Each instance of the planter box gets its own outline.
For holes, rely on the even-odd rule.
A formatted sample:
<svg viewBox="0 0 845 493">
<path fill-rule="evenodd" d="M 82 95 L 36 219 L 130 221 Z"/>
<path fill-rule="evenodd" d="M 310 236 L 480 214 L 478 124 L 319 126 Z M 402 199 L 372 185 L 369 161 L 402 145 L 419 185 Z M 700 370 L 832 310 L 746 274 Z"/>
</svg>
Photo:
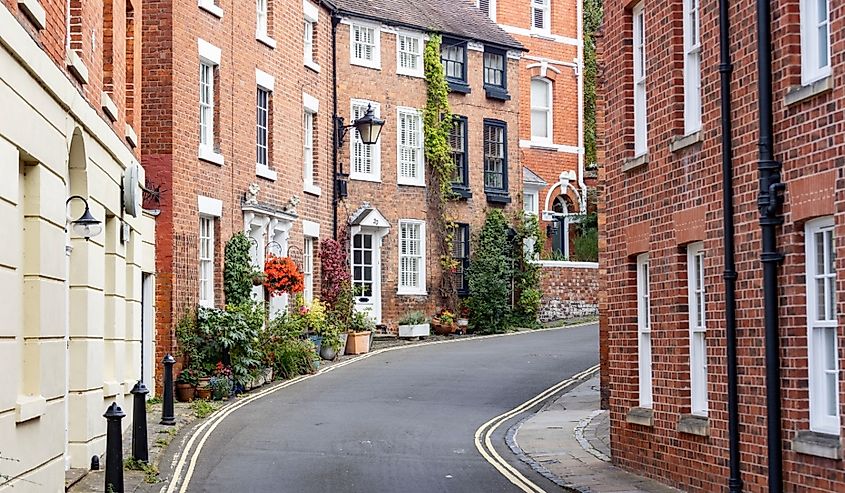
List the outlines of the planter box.
<svg viewBox="0 0 845 493">
<path fill-rule="evenodd" d="M 364 332 L 352 332 L 348 334 L 345 354 L 355 355 L 366 353 L 369 351 L 371 333 L 369 330 Z"/>
<path fill-rule="evenodd" d="M 430 335 L 430 324 L 426 323 L 427 324 L 407 325 L 399 325 L 399 337 L 425 337 Z"/>
</svg>

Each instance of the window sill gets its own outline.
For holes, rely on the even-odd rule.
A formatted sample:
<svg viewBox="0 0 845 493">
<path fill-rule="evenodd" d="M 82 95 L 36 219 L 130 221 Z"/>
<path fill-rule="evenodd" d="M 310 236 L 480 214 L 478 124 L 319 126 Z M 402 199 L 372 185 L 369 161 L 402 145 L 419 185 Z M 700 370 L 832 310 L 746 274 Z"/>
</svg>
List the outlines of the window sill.
<svg viewBox="0 0 845 493">
<path fill-rule="evenodd" d="M 501 191 L 485 190 L 486 199 L 488 203 L 507 204 L 511 203 L 511 197 L 507 191 Z"/>
<path fill-rule="evenodd" d="M 321 193 L 322 193 L 321 188 L 312 184 L 305 184 L 303 189 L 304 193 L 320 197 Z"/>
<path fill-rule="evenodd" d="M 486 98 L 496 100 L 503 101 L 507 101 L 511 99 L 510 95 L 508 93 L 507 89 L 500 87 L 492 86 L 488 86 L 484 86 Z"/>
<path fill-rule="evenodd" d="M 424 73 L 421 71 L 413 72 L 415 71 L 410 71 L 406 69 L 397 69 L 397 75 L 401 75 L 410 77 L 419 78 L 424 78 Z"/>
<path fill-rule="evenodd" d="M 798 453 L 837 460 L 841 460 L 841 441 L 839 436 L 826 434 L 810 431 L 801 431 L 796 434 L 791 443 L 792 450 Z"/>
<path fill-rule="evenodd" d="M 632 158 L 627 159 L 623 161 L 622 168 L 622 172 L 627 172 L 644 166 L 648 164 L 649 160 L 648 153 L 646 153 L 639 156 Z"/>
<path fill-rule="evenodd" d="M 73 76 L 82 84 L 87 84 L 89 74 L 87 68 L 75 50 L 68 50 L 66 57 L 66 65 Z"/>
<path fill-rule="evenodd" d="M 256 163 L 256 176 L 272 181 L 277 180 L 277 172 L 271 170 L 268 166 Z"/>
<path fill-rule="evenodd" d="M 125 139 L 129 145 L 133 148 L 137 148 L 138 140 L 137 135 L 132 126 L 129 123 L 125 124 L 125 129 L 124 133 L 125 135 Z"/>
<path fill-rule="evenodd" d="M 46 25 L 46 13 L 44 9 L 37 0 L 18 0 L 18 6 L 27 16 L 38 30 L 44 29 Z"/>
<path fill-rule="evenodd" d="M 46 412 L 47 405 L 44 396 L 38 395 L 36 396 L 21 396 L 17 399 L 15 407 L 15 418 L 16 424 L 43 416 Z"/>
<path fill-rule="evenodd" d="M 700 130 L 686 135 L 673 137 L 670 141 L 669 147 L 671 152 L 676 152 L 688 147 L 692 146 L 703 141 L 702 132 Z"/>
<path fill-rule="evenodd" d="M 200 300 L 198 303 L 199 306 L 205 308 L 214 308 L 214 302 L 209 300 Z"/>
<path fill-rule="evenodd" d="M 784 98 L 784 102 L 788 106 L 801 102 L 828 91 L 832 90 L 834 86 L 832 74 L 813 83 L 812 84 L 800 86 L 794 86 L 788 89 Z"/>
<path fill-rule="evenodd" d="M 427 290 L 415 291 L 401 290 L 397 290 L 397 295 L 402 296 L 427 296 Z"/>
<path fill-rule="evenodd" d="M 467 94 L 471 93 L 471 87 L 465 82 L 463 81 L 447 80 L 450 92 L 455 92 L 463 94 Z"/>
<path fill-rule="evenodd" d="M 377 70 L 381 70 L 380 63 L 375 61 L 362 60 L 350 59 L 350 65 L 358 66 L 371 69 Z"/>
<path fill-rule="evenodd" d="M 304 62 L 304 66 L 309 69 L 319 74 L 321 69 L 320 65 L 310 60 Z"/>
<path fill-rule="evenodd" d="M 677 424 L 677 431 L 684 433 L 701 436 L 710 436 L 710 426 L 709 417 L 691 414 L 684 414 L 681 415 Z"/>
<path fill-rule="evenodd" d="M 101 90 L 101 106 L 104 112 L 111 122 L 115 122 L 118 117 L 118 110 L 115 104 L 107 92 Z"/>
<path fill-rule="evenodd" d="M 265 33 L 256 33 L 256 40 L 263 44 L 272 49 L 276 49 L 276 41 Z"/>
<path fill-rule="evenodd" d="M 426 186 L 424 182 L 412 181 L 401 181 L 397 180 L 397 185 L 401 186 L 420 187 L 424 187 Z"/>
<path fill-rule="evenodd" d="M 464 185 L 458 184 L 452 184 L 452 192 L 457 195 L 459 199 L 468 199 L 472 197 L 472 193 L 469 187 Z"/>
<path fill-rule="evenodd" d="M 213 15 L 219 19 L 223 17 L 224 12 L 222 8 L 209 1 L 202 1 L 198 3 L 198 7 L 203 10 Z"/>
<path fill-rule="evenodd" d="M 633 407 L 628 410 L 626 417 L 626 422 L 633 424 L 649 427 L 654 427 L 653 418 L 653 411 L 651 408 L 637 407 Z"/>
<path fill-rule="evenodd" d="M 549 32 L 551 31 L 539 30 L 535 28 L 531 28 L 530 31 L 530 36 L 533 37 L 542 39 L 546 40 L 550 40 L 554 41 L 556 37 Z"/>
<path fill-rule="evenodd" d="M 372 182 L 377 183 L 381 183 L 381 178 L 373 175 L 351 175 L 350 173 L 349 180 L 352 181 L 352 180 L 359 181 Z"/>
<path fill-rule="evenodd" d="M 222 154 L 217 152 L 210 148 L 202 146 L 200 146 L 198 153 L 198 159 L 209 162 L 221 166 L 224 164 L 224 158 Z"/>
</svg>

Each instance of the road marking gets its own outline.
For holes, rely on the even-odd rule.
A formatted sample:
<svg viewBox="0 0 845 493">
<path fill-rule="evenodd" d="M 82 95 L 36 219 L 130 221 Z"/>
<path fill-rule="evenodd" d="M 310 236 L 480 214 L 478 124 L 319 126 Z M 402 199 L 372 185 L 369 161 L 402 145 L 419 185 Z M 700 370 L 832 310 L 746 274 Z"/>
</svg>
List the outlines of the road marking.
<svg viewBox="0 0 845 493">
<path fill-rule="evenodd" d="M 547 399 L 567 386 L 597 371 L 599 367 L 596 365 L 554 385 L 516 407 L 489 420 L 476 430 L 474 438 L 476 448 L 482 456 L 488 462 L 502 475 L 521 490 L 527 493 L 546 493 L 541 487 L 527 478 L 505 460 L 495 449 L 492 443 L 492 434 L 503 424 L 517 415 Z"/>
<path fill-rule="evenodd" d="M 322 369 L 313 374 L 301 376 L 282 382 L 271 387 L 249 395 L 238 402 L 210 415 L 210 419 L 191 432 L 191 436 L 178 460 L 165 493 L 177 493 L 186 493 L 188 486 L 193 475 L 198 458 L 209 436 L 225 418 L 238 409 L 252 402 L 290 386 L 374 356 L 397 350 L 442 344 L 484 340 L 488 339 L 551 331 L 593 325 L 598 322 L 589 322 L 575 325 L 490 335 L 461 339 L 451 339 L 400 346 L 394 346 L 373 351 Z M 187 463 L 184 479 L 181 475 Z M 522 490 L 532 492 L 542 492 L 542 490 Z M 556 388 L 562 384 L 557 384 L 552 388 Z"/>
</svg>

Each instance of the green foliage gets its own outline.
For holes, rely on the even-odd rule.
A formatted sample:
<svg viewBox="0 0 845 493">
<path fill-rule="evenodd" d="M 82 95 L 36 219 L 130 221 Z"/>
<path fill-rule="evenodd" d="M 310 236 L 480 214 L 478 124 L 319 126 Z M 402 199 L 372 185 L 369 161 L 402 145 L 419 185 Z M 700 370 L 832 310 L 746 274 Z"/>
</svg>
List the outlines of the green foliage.
<svg viewBox="0 0 845 493">
<path fill-rule="evenodd" d="M 238 232 L 226 242 L 224 256 L 224 289 L 226 304 L 240 305 L 250 301 L 250 297 L 252 290 L 252 280 L 255 272 L 250 255 L 251 242 L 243 232 Z"/>
<path fill-rule="evenodd" d="M 575 236 L 574 243 L 574 251 L 573 259 L 578 261 L 593 262 L 598 262 L 598 229 L 591 229 L 577 235 Z"/>
<path fill-rule="evenodd" d="M 399 325 L 419 325 L 424 324 L 428 322 L 427 318 L 423 312 L 419 311 L 413 311 L 403 316 L 398 322 Z"/>
<path fill-rule="evenodd" d="M 508 253 L 510 249 L 507 238 L 508 228 L 507 220 L 500 209 L 492 209 L 488 213 L 483 226 L 477 238 L 471 261 L 468 277 L 470 295 L 465 301 L 472 315 L 470 319 L 470 329 L 476 332 L 489 333 L 501 333 L 507 331 L 511 308 L 510 303 L 510 285 L 513 272 L 513 267 Z"/>
<path fill-rule="evenodd" d="M 213 404 L 208 401 L 201 399 L 196 399 L 191 403 L 191 407 L 194 413 L 197 418 L 202 419 L 208 416 L 214 412 L 216 408 Z"/>
<path fill-rule="evenodd" d="M 211 390 L 213 399 L 218 400 L 228 397 L 232 392 L 233 388 L 231 380 L 228 377 L 222 376 L 210 378 L 209 386 Z"/>
<path fill-rule="evenodd" d="M 513 243 L 514 268 L 514 286 L 516 302 L 511 315 L 511 324 L 518 327 L 531 328 L 539 327 L 538 316 L 541 298 L 541 293 L 539 289 L 539 266 L 531 260 L 537 257 L 541 249 L 539 222 L 537 216 L 525 214 L 520 211 L 513 217 L 514 229 L 516 233 Z M 526 244 L 533 245 L 532 251 L 525 251 L 519 247 Z"/>
<path fill-rule="evenodd" d="M 200 340 L 197 330 L 197 325 L 196 312 L 192 310 L 183 315 L 177 322 L 175 332 L 178 346 L 177 351 L 177 355 L 184 357 L 186 366 L 190 368 L 198 368 L 201 358 L 199 351 Z"/>
<path fill-rule="evenodd" d="M 369 316 L 366 312 L 355 311 L 352 316 L 352 317 L 349 329 L 354 332 L 375 331 L 375 322 Z"/>
<path fill-rule="evenodd" d="M 596 147 L 596 92 L 598 69 L 596 55 L 595 34 L 600 28 L 603 16 L 603 0 L 584 0 L 583 8 L 584 66 L 584 132 L 585 160 L 588 165 L 597 162 Z"/>
<path fill-rule="evenodd" d="M 144 472 L 144 479 L 147 484 L 154 484 L 159 482 L 159 472 L 157 466 L 154 464 L 138 460 L 131 457 L 124 459 L 124 469 Z"/>
<path fill-rule="evenodd" d="M 243 387 L 261 367 L 262 355 L 259 334 L 264 322 L 264 309 L 262 304 L 250 301 L 239 305 L 227 305 L 225 309 L 209 308 L 199 308 L 197 316 L 197 334 L 199 339 L 198 350 L 199 362 L 191 362 L 191 366 L 198 367 L 203 374 L 211 375 L 219 362 L 229 362 L 236 383 Z"/>
<path fill-rule="evenodd" d="M 296 376 L 312 372 L 318 357 L 314 346 L 309 340 L 303 340 L 307 329 L 306 324 L 303 317 L 293 316 L 288 313 L 283 313 L 268 322 L 267 326 L 262 336 L 262 344 L 275 373 L 283 378 L 292 378 Z"/>
</svg>

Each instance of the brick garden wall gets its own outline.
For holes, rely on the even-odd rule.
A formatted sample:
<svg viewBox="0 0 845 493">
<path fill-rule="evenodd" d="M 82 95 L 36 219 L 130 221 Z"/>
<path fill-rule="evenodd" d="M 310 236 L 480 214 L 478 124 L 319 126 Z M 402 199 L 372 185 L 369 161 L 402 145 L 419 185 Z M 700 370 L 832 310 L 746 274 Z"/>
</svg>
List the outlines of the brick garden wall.
<svg viewBox="0 0 845 493">
<path fill-rule="evenodd" d="M 540 287 L 542 295 L 539 319 L 543 323 L 572 318 L 598 315 L 599 283 L 598 264 L 587 262 L 541 261 Z"/>
</svg>

